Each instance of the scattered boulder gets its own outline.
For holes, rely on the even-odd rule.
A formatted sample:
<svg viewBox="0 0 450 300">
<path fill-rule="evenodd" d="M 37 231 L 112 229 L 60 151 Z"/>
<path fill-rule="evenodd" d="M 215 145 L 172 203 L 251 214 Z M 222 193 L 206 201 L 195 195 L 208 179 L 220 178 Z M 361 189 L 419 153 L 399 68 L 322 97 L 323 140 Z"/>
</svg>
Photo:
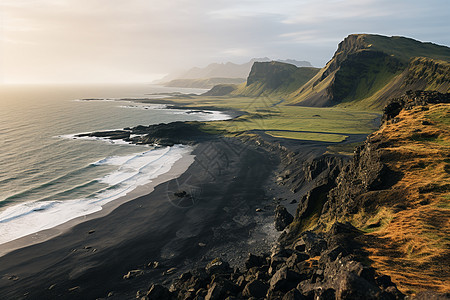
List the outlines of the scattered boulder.
<svg viewBox="0 0 450 300">
<path fill-rule="evenodd" d="M 275 226 L 276 230 L 281 231 L 282 231 L 290 224 L 291 224 L 294 219 L 294 217 L 287 211 L 285 207 L 281 205 L 277 205 L 277 206 L 275 210 Z"/>
<path fill-rule="evenodd" d="M 150 268 L 151 268 L 155 269 L 159 267 L 159 263 L 158 261 L 154 261 L 149 263 L 148 263 L 147 267 Z"/>
<path fill-rule="evenodd" d="M 69 288 L 68 291 L 71 292 L 78 292 L 82 289 L 81 288 L 80 286 L 74 286 L 76 287 Z"/>
<path fill-rule="evenodd" d="M 139 269 L 135 269 L 137 270 L 132 270 L 127 273 L 127 274 L 123 276 L 123 279 L 128 280 L 126 279 L 130 279 L 143 275 L 144 273 L 144 271 Z"/>
<path fill-rule="evenodd" d="M 149 300 L 156 299 L 154 300 L 161 299 L 159 300 L 171 299 L 171 295 L 168 289 L 161 285 L 157 284 L 153 284 L 150 288 L 146 295 L 147 296 Z"/>
<path fill-rule="evenodd" d="M 246 297 L 263 298 L 266 294 L 268 289 L 268 285 L 265 283 L 259 280 L 254 280 L 248 283 L 247 283 L 243 290 L 242 295 Z"/>
<path fill-rule="evenodd" d="M 219 274 L 229 274 L 233 271 L 230 267 L 228 263 L 219 258 L 217 258 L 212 261 L 206 266 L 205 270 L 208 275 Z"/>
<path fill-rule="evenodd" d="M 306 300 L 307 298 L 303 295 L 296 289 L 295 288 L 289 291 L 283 296 L 282 300 Z"/>
<path fill-rule="evenodd" d="M 263 265 L 266 261 L 265 257 L 263 256 L 259 256 L 249 253 L 249 255 L 246 261 L 245 260 L 245 265 L 246 269 L 249 269 L 253 267 L 259 267 Z"/>
<path fill-rule="evenodd" d="M 297 273 L 291 270 L 286 266 L 284 266 L 273 275 L 270 281 L 270 289 L 274 291 L 281 291 L 286 292 L 290 290 L 296 286 L 297 285 L 297 281 L 300 277 L 301 276 Z"/>
<path fill-rule="evenodd" d="M 225 292 L 225 290 L 221 285 L 216 282 L 217 283 L 212 284 L 210 288 L 208 290 L 205 300 L 219 300 L 224 298 L 226 290 Z"/>
<path fill-rule="evenodd" d="M 380 299 L 381 290 L 364 279 L 350 272 L 343 272 L 337 279 L 336 288 L 337 286 L 336 297 L 338 299 L 364 299 L 371 300 Z"/>
<path fill-rule="evenodd" d="M 310 258 L 310 257 L 308 254 L 300 252 L 296 253 L 293 253 L 286 261 L 286 266 L 288 266 L 290 268 L 294 268 L 295 265 L 306 260 Z"/>
<path fill-rule="evenodd" d="M 176 272 L 177 268 L 173 267 L 174 268 L 171 268 L 164 272 L 163 275 L 170 275 Z"/>
</svg>

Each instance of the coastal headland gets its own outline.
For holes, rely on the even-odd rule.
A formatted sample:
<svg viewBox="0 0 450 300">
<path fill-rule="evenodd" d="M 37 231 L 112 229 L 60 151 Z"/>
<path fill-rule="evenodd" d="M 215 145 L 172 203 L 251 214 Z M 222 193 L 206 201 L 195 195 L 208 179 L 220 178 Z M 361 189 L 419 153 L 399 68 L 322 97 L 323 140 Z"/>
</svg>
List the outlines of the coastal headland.
<svg viewBox="0 0 450 300">
<path fill-rule="evenodd" d="M 320 70 L 304 70 L 277 62 L 256 63 L 246 83 L 236 86 L 220 86 L 203 95 L 175 95 L 167 99 L 133 99 L 141 103 L 164 104 L 193 111 L 213 109 L 236 111 L 232 120 L 145 125 L 113 131 L 88 133 L 82 136 L 121 139 L 131 143 L 171 146 L 179 143 L 194 146 L 192 164 L 180 175 L 160 183 L 149 193 L 126 202 L 107 214 L 80 223 L 41 243 L 21 248 L 0 257 L 0 289 L 3 297 L 14 299 L 93 299 L 100 298 L 123 299 L 400 299 L 448 299 L 449 169 L 449 110 L 448 47 L 420 43 L 410 39 L 369 35 L 350 35 L 341 44 L 330 62 Z M 429 58 L 416 58 L 429 53 Z M 406 44 L 408 51 L 400 51 Z"/>
</svg>

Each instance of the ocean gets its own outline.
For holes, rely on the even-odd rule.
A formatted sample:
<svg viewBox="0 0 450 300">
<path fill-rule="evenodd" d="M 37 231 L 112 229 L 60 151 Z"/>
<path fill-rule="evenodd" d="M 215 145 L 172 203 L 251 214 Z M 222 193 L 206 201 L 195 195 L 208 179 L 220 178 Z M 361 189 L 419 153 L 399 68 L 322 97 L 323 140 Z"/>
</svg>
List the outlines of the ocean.
<svg viewBox="0 0 450 300">
<path fill-rule="evenodd" d="M 199 94 L 205 90 L 172 88 L 150 85 L 122 85 L 106 86 L 0 86 L 0 244 L 46 229 L 54 227 L 72 219 L 101 210 L 102 205 L 114 200 L 168 171 L 183 155 L 192 152 L 192 147 L 182 145 L 160 148 L 132 145 L 123 142 L 94 138 L 74 138 L 74 134 L 144 125 L 182 121 L 225 119 L 229 117 L 221 112 L 207 113 L 190 113 L 186 110 L 165 109 L 162 105 L 151 105 L 119 100 L 127 98 L 157 98 L 162 93 L 178 92 Z"/>
</svg>

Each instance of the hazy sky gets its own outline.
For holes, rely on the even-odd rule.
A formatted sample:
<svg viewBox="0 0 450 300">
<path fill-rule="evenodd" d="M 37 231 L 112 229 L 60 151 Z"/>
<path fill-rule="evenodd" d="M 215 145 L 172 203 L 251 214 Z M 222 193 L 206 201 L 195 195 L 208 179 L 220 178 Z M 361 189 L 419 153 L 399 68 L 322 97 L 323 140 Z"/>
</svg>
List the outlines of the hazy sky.
<svg viewBox="0 0 450 300">
<path fill-rule="evenodd" d="M 340 41 L 350 33 L 375 33 L 387 35 L 399 35 L 450 46 L 450 0 L 444 0 L 212 0 L 0 0 L 0 82 L 6 83 L 97 82 L 149 82 L 174 70 L 206 65 L 212 62 L 231 62 L 242 63 L 253 57 L 288 58 L 310 61 L 313 65 L 321 67 L 330 59 Z"/>
</svg>

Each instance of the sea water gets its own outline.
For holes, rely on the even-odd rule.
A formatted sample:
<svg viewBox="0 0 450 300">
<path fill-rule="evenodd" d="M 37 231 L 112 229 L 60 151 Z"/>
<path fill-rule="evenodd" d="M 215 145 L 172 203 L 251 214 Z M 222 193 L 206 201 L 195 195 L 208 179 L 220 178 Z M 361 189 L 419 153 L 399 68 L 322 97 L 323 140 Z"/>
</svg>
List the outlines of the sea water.
<svg viewBox="0 0 450 300">
<path fill-rule="evenodd" d="M 127 98 L 154 98 L 161 97 L 160 93 L 180 92 L 187 93 L 200 93 L 205 90 L 163 88 L 159 86 L 145 85 L 119 86 L 0 86 L 0 244 L 61 224 L 74 218 L 101 210 L 103 205 L 120 197 L 166 172 L 184 155 L 192 151 L 191 147 L 179 145 L 171 147 L 155 148 L 148 146 L 131 145 L 122 141 L 94 138 L 75 138 L 76 134 L 80 133 L 178 121 L 226 119 L 227 115 L 216 112 L 207 113 L 168 109 L 161 105 L 151 105 L 119 100 Z"/>
</svg>

